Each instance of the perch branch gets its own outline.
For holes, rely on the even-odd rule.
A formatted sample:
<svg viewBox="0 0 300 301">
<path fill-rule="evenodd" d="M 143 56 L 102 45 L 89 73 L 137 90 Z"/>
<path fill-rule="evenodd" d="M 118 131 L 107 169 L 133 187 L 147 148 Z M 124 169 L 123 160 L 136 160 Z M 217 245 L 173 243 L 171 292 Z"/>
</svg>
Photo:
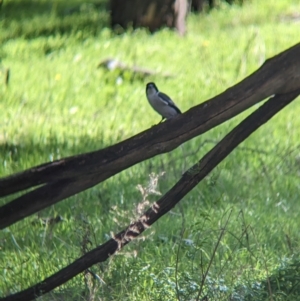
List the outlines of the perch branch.
<svg viewBox="0 0 300 301">
<path fill-rule="evenodd" d="M 261 126 L 287 105 L 300 94 L 300 90 L 282 95 L 277 95 L 270 99 L 258 109 L 244 120 L 228 134 L 210 151 L 197 163 L 184 173 L 179 181 L 156 203 L 149 209 L 136 221 L 131 224 L 124 230 L 120 232 L 108 241 L 84 255 L 71 264 L 39 283 L 22 291 L 4 298 L 0 299 L 0 301 L 28 301 L 44 294 L 65 283 L 69 280 L 93 265 L 106 260 L 112 255 L 118 251 L 144 231 L 170 210 L 190 191 L 210 172 L 223 160 L 242 142 Z"/>
<path fill-rule="evenodd" d="M 38 186 L 42 186 L 23 195 L 0 207 L 0 230 L 48 206 L 75 194 L 94 186 L 125 169 L 157 155 L 171 151 L 183 143 L 205 132 L 235 116 L 255 104 L 272 95 L 289 93 L 300 88 L 300 43 L 266 61 L 262 67 L 241 82 L 217 96 L 191 109 L 185 113 L 126 140 L 104 149 L 59 160 L 38 166 L 8 177 L 0 179 L 0 197 Z"/>
</svg>

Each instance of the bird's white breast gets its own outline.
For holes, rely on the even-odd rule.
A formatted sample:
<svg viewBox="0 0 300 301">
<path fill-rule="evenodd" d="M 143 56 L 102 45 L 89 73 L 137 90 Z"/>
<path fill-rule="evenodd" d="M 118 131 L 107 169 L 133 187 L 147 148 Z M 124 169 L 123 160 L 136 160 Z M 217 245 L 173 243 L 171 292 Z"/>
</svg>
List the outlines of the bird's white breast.
<svg viewBox="0 0 300 301">
<path fill-rule="evenodd" d="M 147 94 L 147 98 L 150 104 L 153 108 L 156 111 L 161 115 L 166 118 L 168 119 L 173 117 L 178 114 L 176 110 L 172 107 L 169 106 L 168 103 L 167 103 L 158 96 L 158 92 L 154 91 L 156 92 L 149 91 Z"/>
</svg>

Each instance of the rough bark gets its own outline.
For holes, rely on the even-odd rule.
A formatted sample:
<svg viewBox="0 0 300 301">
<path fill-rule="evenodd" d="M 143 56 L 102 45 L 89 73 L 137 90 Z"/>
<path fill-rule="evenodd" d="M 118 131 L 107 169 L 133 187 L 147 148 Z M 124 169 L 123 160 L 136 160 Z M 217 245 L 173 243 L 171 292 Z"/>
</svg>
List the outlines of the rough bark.
<svg viewBox="0 0 300 301">
<path fill-rule="evenodd" d="M 217 96 L 195 107 L 178 117 L 161 124 L 117 144 L 101 150 L 63 159 L 53 162 L 44 164 L 0 180 L 0 196 L 8 195 L 26 189 L 43 185 L 19 197 L 0 208 L 0 230 L 28 216 L 57 202 L 91 187 L 127 168 L 152 157 L 172 150 L 188 140 L 203 133 L 229 119 L 253 105 L 274 94 L 286 94 L 297 90 L 300 86 L 300 43 L 265 62 L 262 67 L 241 82 Z"/>
</svg>

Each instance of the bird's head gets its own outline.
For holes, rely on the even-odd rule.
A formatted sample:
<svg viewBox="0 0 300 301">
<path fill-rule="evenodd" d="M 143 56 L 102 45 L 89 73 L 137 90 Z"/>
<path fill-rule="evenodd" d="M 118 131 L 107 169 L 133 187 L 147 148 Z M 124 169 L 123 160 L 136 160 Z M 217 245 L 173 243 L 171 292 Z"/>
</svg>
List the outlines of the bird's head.
<svg viewBox="0 0 300 301">
<path fill-rule="evenodd" d="M 156 83 L 151 82 L 149 83 L 147 83 L 146 88 L 146 92 L 148 95 L 153 94 L 158 92 L 158 89 L 156 85 L 154 84 Z"/>
</svg>

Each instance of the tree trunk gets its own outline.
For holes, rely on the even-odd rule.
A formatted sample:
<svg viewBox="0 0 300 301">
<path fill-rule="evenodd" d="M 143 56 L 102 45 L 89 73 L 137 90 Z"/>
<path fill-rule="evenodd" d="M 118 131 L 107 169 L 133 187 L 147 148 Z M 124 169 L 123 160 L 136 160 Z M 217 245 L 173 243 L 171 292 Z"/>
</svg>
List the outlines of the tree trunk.
<svg viewBox="0 0 300 301">
<path fill-rule="evenodd" d="M 163 27 L 176 28 L 179 34 L 183 35 L 185 32 L 185 20 L 188 10 L 188 0 L 142 0 L 110 0 L 111 20 L 111 27 L 121 26 L 122 28 L 126 28 L 132 26 L 133 28 L 144 27 L 148 28 L 152 32 L 153 32 Z"/>
<path fill-rule="evenodd" d="M 195 12 L 202 12 L 203 10 L 205 0 L 192 0 L 191 3 L 191 10 Z"/>
</svg>

